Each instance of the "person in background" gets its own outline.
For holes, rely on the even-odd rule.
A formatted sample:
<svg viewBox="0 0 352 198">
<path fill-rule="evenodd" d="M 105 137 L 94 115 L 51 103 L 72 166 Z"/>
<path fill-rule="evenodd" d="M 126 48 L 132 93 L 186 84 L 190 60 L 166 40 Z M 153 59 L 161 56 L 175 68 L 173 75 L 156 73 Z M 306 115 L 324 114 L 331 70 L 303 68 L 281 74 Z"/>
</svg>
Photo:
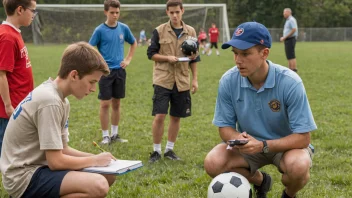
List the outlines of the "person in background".
<svg viewBox="0 0 352 198">
<path fill-rule="evenodd" d="M 212 25 L 208 32 L 210 40 L 211 45 L 209 50 L 207 54 L 209 57 L 212 53 L 212 49 L 213 47 L 216 49 L 216 53 L 219 57 L 220 53 L 218 49 L 218 40 L 220 32 L 219 32 L 218 28 L 217 28 L 215 23 L 212 23 Z"/>
<path fill-rule="evenodd" d="M 290 8 L 285 8 L 283 12 L 283 15 L 286 20 L 285 23 L 283 33 L 283 37 L 279 38 L 281 42 L 284 42 L 285 46 L 285 51 L 286 57 L 288 61 L 289 67 L 292 71 L 298 72 L 297 68 L 295 52 L 296 41 L 298 36 L 298 28 L 296 19 L 292 16 L 292 12 Z"/>
<path fill-rule="evenodd" d="M 94 31 L 92 36 L 89 41 L 90 44 L 97 47 L 107 63 L 111 71 L 108 76 L 102 76 L 102 78 L 99 82 L 99 92 L 98 99 L 100 99 L 100 120 L 102 131 L 102 139 L 101 144 L 109 144 L 114 141 L 121 142 L 127 142 L 128 140 L 120 138 L 118 131 L 119 129 L 121 99 L 125 97 L 126 79 L 126 68 L 130 63 L 137 47 L 137 42 L 128 26 L 125 24 L 118 21 L 120 14 L 120 2 L 117 0 L 104 0 L 104 13 L 106 16 L 106 21 L 98 26 Z M 130 44 L 130 48 L 126 57 L 124 57 L 124 43 L 125 41 Z M 110 137 L 108 127 L 109 125 L 109 111 L 111 105 L 111 135 Z"/>
<path fill-rule="evenodd" d="M 145 31 L 143 28 L 140 32 L 139 40 L 139 44 L 140 46 L 144 46 L 145 45 L 147 40 Z"/>
<path fill-rule="evenodd" d="M 27 27 L 30 25 L 37 13 L 36 8 L 36 0 L 3 0 L 3 4 L 7 16 L 6 20 L 0 26 L 0 154 L 2 147 L 2 143 L 6 127 L 10 116 L 21 100 L 25 98 L 34 87 L 34 82 L 31 62 L 28 55 L 28 51 L 21 36 L 21 31 L 19 28 L 23 26 Z"/>
<path fill-rule="evenodd" d="M 207 51 L 206 45 L 207 43 L 207 35 L 203 28 L 200 28 L 200 30 L 198 36 L 198 41 L 200 50 L 202 50 L 202 54 L 205 54 Z"/>
</svg>

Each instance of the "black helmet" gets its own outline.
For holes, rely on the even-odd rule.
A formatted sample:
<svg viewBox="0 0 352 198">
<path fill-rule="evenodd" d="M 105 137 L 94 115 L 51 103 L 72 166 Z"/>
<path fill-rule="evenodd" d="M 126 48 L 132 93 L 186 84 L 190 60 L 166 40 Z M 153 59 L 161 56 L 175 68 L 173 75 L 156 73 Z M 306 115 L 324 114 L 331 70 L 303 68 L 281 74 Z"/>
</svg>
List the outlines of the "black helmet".
<svg viewBox="0 0 352 198">
<path fill-rule="evenodd" d="M 184 55 L 189 56 L 191 56 L 193 52 L 193 55 L 194 53 L 195 55 L 198 50 L 197 42 L 191 39 L 187 39 L 182 43 L 181 48 L 181 49 Z"/>
</svg>

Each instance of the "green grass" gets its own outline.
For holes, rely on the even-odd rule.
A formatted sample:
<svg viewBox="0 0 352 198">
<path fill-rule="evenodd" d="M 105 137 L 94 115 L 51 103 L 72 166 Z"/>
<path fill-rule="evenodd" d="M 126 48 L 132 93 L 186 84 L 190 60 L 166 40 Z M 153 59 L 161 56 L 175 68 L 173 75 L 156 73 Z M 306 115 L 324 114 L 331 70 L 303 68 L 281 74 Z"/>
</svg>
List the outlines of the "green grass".
<svg viewBox="0 0 352 198">
<path fill-rule="evenodd" d="M 138 159 L 143 161 L 144 167 L 140 169 L 118 177 L 116 182 L 110 190 L 109 197 L 146 197 L 189 198 L 206 197 L 207 189 L 211 179 L 204 171 L 203 162 L 205 156 L 220 140 L 216 127 L 212 125 L 212 120 L 217 92 L 218 82 L 223 73 L 234 65 L 233 56 L 230 50 L 222 51 L 218 58 L 214 53 L 211 57 L 203 56 L 198 66 L 199 78 L 199 91 L 192 98 L 192 116 L 181 121 L 181 128 L 175 147 L 175 152 L 184 160 L 179 162 L 168 161 L 163 159 L 155 164 L 148 164 L 148 155 L 152 150 L 151 116 L 152 102 L 152 72 L 153 62 L 147 59 L 146 52 L 147 47 L 139 47 L 127 71 L 127 87 L 126 98 L 122 100 L 122 115 L 120 125 L 120 134 L 130 142 L 123 144 L 118 143 L 103 147 L 117 157 L 123 159 Z M 304 82 L 313 113 L 318 129 L 312 133 L 312 141 L 316 150 L 313 167 L 311 171 L 311 179 L 304 189 L 299 192 L 299 197 L 352 197 L 352 151 L 349 147 L 352 143 L 352 124 L 351 79 L 352 70 L 351 63 L 352 42 L 347 42 L 298 43 L 296 49 L 299 73 Z M 70 146 L 87 152 L 98 153 L 97 149 L 93 147 L 92 141 L 100 141 L 101 137 L 99 117 L 99 103 L 96 92 L 80 101 L 70 96 L 71 107 L 70 122 Z M 55 77 L 58 69 L 64 45 L 38 47 L 27 44 L 32 63 L 36 86 L 50 77 Z M 268 166 L 263 169 L 268 172 L 274 177 L 274 186 L 268 197 L 280 197 L 283 187 L 280 181 L 281 176 L 274 166 Z M 274 42 L 269 59 L 278 64 L 287 65 L 285 58 L 283 44 Z M 1 183 L 0 197 L 7 197 Z M 164 151 L 166 140 L 165 132 L 162 145 Z M 165 125 L 166 130 L 168 125 L 168 119 Z"/>
</svg>

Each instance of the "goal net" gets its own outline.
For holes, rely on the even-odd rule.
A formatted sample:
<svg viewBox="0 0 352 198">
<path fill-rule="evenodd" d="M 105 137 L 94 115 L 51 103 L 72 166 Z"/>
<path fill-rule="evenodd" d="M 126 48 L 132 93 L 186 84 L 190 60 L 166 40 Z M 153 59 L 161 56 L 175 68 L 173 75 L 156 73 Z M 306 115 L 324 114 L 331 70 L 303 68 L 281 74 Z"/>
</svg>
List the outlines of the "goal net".
<svg viewBox="0 0 352 198">
<path fill-rule="evenodd" d="M 23 31 L 23 36 L 26 42 L 33 42 L 40 45 L 43 40 L 46 43 L 70 43 L 78 41 L 88 41 L 90 38 L 95 28 L 106 20 L 103 10 L 103 5 L 93 4 L 37 4 L 37 9 L 39 13 L 29 28 Z M 166 8 L 165 4 L 121 4 L 121 14 L 119 20 L 129 26 L 136 39 L 138 39 L 140 31 L 144 29 L 149 40 L 154 29 L 159 25 L 168 21 L 168 17 L 165 12 Z M 185 23 L 193 26 L 198 34 L 201 27 L 207 32 L 213 22 L 216 24 L 220 31 L 219 42 L 228 41 L 230 38 L 227 15 L 226 4 L 184 4 L 185 12 L 183 16 Z"/>
</svg>

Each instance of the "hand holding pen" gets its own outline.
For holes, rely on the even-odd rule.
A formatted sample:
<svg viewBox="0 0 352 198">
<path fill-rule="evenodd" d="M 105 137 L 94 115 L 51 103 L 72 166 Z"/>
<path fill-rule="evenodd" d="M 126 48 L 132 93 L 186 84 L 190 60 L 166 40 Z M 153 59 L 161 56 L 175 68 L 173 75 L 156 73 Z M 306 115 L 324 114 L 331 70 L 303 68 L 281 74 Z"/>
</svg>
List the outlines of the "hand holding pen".
<svg viewBox="0 0 352 198">
<path fill-rule="evenodd" d="M 102 148 L 94 141 L 93 140 L 93 145 L 97 148 L 103 152 L 108 153 L 110 153 L 106 151 Z M 116 158 L 111 154 L 112 159 L 117 160 L 117 158 Z"/>
</svg>

